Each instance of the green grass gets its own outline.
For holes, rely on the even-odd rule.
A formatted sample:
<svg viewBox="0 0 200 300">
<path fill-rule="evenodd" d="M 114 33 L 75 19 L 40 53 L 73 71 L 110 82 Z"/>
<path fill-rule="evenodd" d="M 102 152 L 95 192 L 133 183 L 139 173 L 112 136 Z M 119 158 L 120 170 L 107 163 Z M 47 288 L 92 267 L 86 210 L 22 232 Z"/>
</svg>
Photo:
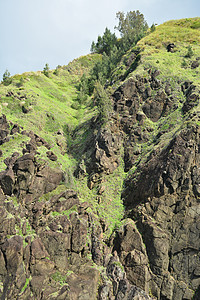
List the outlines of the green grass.
<svg viewBox="0 0 200 300">
<path fill-rule="evenodd" d="M 66 282 L 67 278 L 70 274 L 70 273 L 69 271 L 67 275 L 63 275 L 58 271 L 57 271 L 51 275 L 51 277 L 52 279 L 60 284 L 60 286 L 68 285 Z"/>
<path fill-rule="evenodd" d="M 170 21 L 156 27 L 156 30 L 148 35 L 140 41 L 139 41 L 137 45 L 141 50 L 141 55 L 142 63 L 139 67 L 137 71 L 142 72 L 146 69 L 150 68 L 159 69 L 161 73 L 160 78 L 167 78 L 165 77 L 175 78 L 183 81 L 186 80 L 190 80 L 199 85 L 200 83 L 200 67 L 195 69 L 191 69 L 191 64 L 194 60 L 200 56 L 200 32 L 199 27 L 196 29 L 192 28 L 196 26 L 200 23 L 200 18 L 195 18 L 191 19 L 183 19 L 174 21 Z M 174 53 L 167 52 L 166 46 L 170 43 L 175 43 Z M 190 58 L 186 58 L 189 45 L 192 49 L 194 55 Z M 185 62 L 186 67 L 183 66 Z"/>
<path fill-rule="evenodd" d="M 183 43 L 198 44 L 200 41 L 200 31 L 198 25 L 200 22 L 200 18 L 189 18 L 191 19 L 186 19 L 174 20 L 166 22 L 162 25 L 156 26 L 156 30 L 152 33 L 151 33 L 140 41 L 139 40 L 138 46 L 141 47 L 145 47 L 147 45 L 155 47 L 156 49 L 160 49 L 161 47 L 166 46 L 170 43 Z"/>
<path fill-rule="evenodd" d="M 124 208 L 121 197 L 121 193 L 125 176 L 124 167 L 122 161 L 118 168 L 111 174 L 103 176 L 103 183 L 96 185 L 91 191 L 87 185 L 87 177 L 83 177 L 81 180 L 77 180 L 74 187 L 77 191 L 81 202 L 87 201 L 92 208 L 93 212 L 96 216 L 104 221 L 107 227 L 105 234 L 105 238 L 107 238 L 112 234 L 113 230 L 120 226 L 121 221 L 123 217 L 124 212 Z M 99 188 L 103 185 L 105 190 L 101 196 L 98 193 Z"/>
<path fill-rule="evenodd" d="M 1 144 L 1 149 L 3 153 L 3 154 L 0 160 L 0 170 L 4 170 L 6 167 L 4 160 L 9 157 L 15 152 L 18 152 L 21 156 L 22 154 L 22 149 L 24 146 L 24 144 L 30 140 L 30 138 L 26 136 L 16 133 L 11 137 L 10 141 L 5 143 L 2 146 Z"/>
<path fill-rule="evenodd" d="M 173 78 L 181 80 L 192 80 L 195 84 L 200 85 L 200 67 L 191 70 L 191 64 L 196 58 L 200 57 L 200 26 L 199 28 L 200 18 L 193 18 L 189 19 L 184 19 L 172 21 L 169 21 L 161 25 L 157 26 L 155 31 L 149 34 L 137 43 L 135 47 L 131 49 L 122 57 L 121 61 L 114 71 L 112 76 L 115 81 L 116 86 L 119 84 L 121 79 L 125 79 L 132 76 L 139 75 L 146 77 L 148 68 L 154 70 L 159 69 L 161 73 L 159 79 Z M 133 53 L 137 53 L 140 49 L 140 59 L 136 67 L 132 72 L 131 68 L 134 66 L 137 59 L 133 60 L 130 67 L 126 67 L 126 62 Z M 173 53 L 167 52 L 167 46 L 170 42 L 175 44 L 175 52 Z M 190 58 L 186 57 L 189 45 L 192 49 L 194 55 Z"/>
<path fill-rule="evenodd" d="M 31 278 L 26 278 L 26 281 L 24 285 L 21 290 L 20 294 L 21 294 L 25 291 L 29 284 L 29 282 L 30 282 L 32 278 L 30 277 Z"/>
<path fill-rule="evenodd" d="M 57 216 L 64 215 L 68 217 L 69 219 L 70 214 L 74 212 L 77 212 L 78 210 L 77 205 L 74 205 L 74 206 L 67 210 L 61 211 L 62 212 L 53 211 L 51 212 L 51 216 L 55 217 Z"/>
<path fill-rule="evenodd" d="M 82 123 L 87 122 L 95 113 L 94 109 L 87 105 L 81 106 L 77 109 L 73 109 L 73 103 L 75 103 L 77 96 L 77 86 L 83 73 L 87 74 L 94 64 L 101 56 L 96 54 L 81 57 L 73 61 L 67 66 L 59 67 L 57 76 L 53 74 L 54 70 L 49 71 L 49 77 L 47 77 L 41 72 L 27 72 L 20 75 L 16 75 L 12 77 L 12 84 L 5 86 L 1 83 L 0 86 L 0 105 L 1 113 L 6 115 L 7 119 L 12 122 L 20 124 L 24 130 L 30 131 L 31 130 L 46 140 L 52 147 L 52 151 L 57 155 L 58 159 L 56 162 L 49 161 L 46 156 L 46 147 L 38 147 L 38 159 L 47 159 L 51 167 L 60 167 L 65 171 L 75 165 L 75 159 L 68 153 L 69 141 L 64 129 L 68 126 L 71 132 Z M 3 156 L 0 161 L 0 170 L 5 169 L 4 159 L 16 151 L 22 154 L 22 145 L 30 139 L 17 133 L 10 141 L 4 144 L 1 148 L 3 152 Z M 22 106 L 30 111 L 26 114 L 22 113 Z M 63 136 L 57 135 L 58 130 L 63 131 Z M 62 143 L 63 149 L 58 146 L 58 140 Z M 19 86 L 20 79 L 23 78 L 23 85 Z"/>
</svg>

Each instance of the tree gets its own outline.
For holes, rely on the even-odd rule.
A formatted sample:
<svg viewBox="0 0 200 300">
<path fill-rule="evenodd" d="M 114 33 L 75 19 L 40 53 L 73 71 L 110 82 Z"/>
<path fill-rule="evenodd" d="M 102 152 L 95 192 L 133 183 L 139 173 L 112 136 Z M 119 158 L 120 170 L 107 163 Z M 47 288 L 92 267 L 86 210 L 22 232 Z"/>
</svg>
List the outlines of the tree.
<svg viewBox="0 0 200 300">
<path fill-rule="evenodd" d="M 3 84 L 7 86 L 12 83 L 12 78 L 10 77 L 11 75 L 9 71 L 7 70 L 6 70 L 3 75 Z"/>
<path fill-rule="evenodd" d="M 57 76 L 59 74 L 59 70 L 61 67 L 59 64 L 54 71 L 53 74 Z"/>
<path fill-rule="evenodd" d="M 94 53 L 94 52 L 99 53 L 101 54 L 105 52 L 108 56 L 109 55 L 112 49 L 117 43 L 117 38 L 115 34 L 116 33 L 111 33 L 111 31 L 107 28 L 106 28 L 104 33 L 102 37 L 99 35 L 97 39 L 97 43 L 95 45 L 95 43 L 93 40 L 91 47 L 91 52 Z"/>
<path fill-rule="evenodd" d="M 128 12 L 125 16 L 124 12 L 120 12 L 120 10 L 116 15 L 117 19 L 118 17 L 119 22 L 118 26 L 114 27 L 120 32 L 122 39 L 122 44 L 124 48 L 127 48 L 124 50 L 128 50 L 128 48 L 137 43 L 137 41 L 141 39 L 145 34 L 148 28 L 148 25 L 144 18 L 144 15 L 137 10 L 138 11 L 132 11 Z"/>
<path fill-rule="evenodd" d="M 150 28 L 150 31 L 151 33 L 155 31 L 156 29 L 156 27 L 154 23 L 153 23 Z"/>
<path fill-rule="evenodd" d="M 105 125 L 109 119 L 109 117 L 111 109 L 111 102 L 105 90 L 99 81 L 97 81 L 95 86 L 94 93 L 94 97 L 95 103 L 98 109 L 100 121 L 102 125 Z"/>
<path fill-rule="evenodd" d="M 46 63 L 44 69 L 43 70 L 43 74 L 47 77 L 49 77 L 49 65 L 50 64 Z"/>
<path fill-rule="evenodd" d="M 77 100 L 80 105 L 86 104 L 84 103 L 87 101 L 89 93 L 89 81 L 88 77 L 84 73 L 81 78 L 80 81 L 78 88 Z"/>
<path fill-rule="evenodd" d="M 91 52 L 96 52 L 103 55 L 101 61 L 97 61 L 91 71 L 87 81 L 89 90 L 89 96 L 93 93 L 97 81 L 103 86 L 110 78 L 114 69 L 121 59 L 123 55 L 141 39 L 146 33 L 148 26 L 145 20 L 143 15 L 138 11 L 129 11 L 126 15 L 122 12 L 118 12 L 117 17 L 119 20 L 119 24 L 116 28 L 120 31 L 121 35 L 121 39 L 117 39 L 116 35 L 111 33 L 111 32 L 107 27 L 103 35 L 104 36 L 98 36 L 96 44 L 93 40 L 91 47 Z M 136 63 L 139 61 L 137 59 Z"/>
<path fill-rule="evenodd" d="M 96 81 L 99 81 L 103 86 L 109 78 L 115 68 L 117 64 L 120 60 L 123 53 L 120 48 L 119 50 L 115 44 L 111 50 L 110 49 L 110 54 L 108 55 L 104 52 L 102 55 L 102 60 L 95 63 L 90 73 L 90 77 L 88 78 L 89 94 L 91 95 L 94 89 Z"/>
</svg>

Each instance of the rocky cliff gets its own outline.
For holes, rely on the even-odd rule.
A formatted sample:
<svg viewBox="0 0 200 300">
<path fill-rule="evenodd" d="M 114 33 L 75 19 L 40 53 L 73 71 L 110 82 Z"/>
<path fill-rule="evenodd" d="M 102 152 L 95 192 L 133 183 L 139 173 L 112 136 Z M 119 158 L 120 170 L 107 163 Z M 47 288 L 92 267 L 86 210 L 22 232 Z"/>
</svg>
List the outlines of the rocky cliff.
<svg viewBox="0 0 200 300">
<path fill-rule="evenodd" d="M 0 176 L 0 299 L 77 299 L 81 300 L 98 299 L 185 300 L 200 299 L 200 247 L 199 243 L 200 185 L 200 143 L 199 64 L 200 48 L 196 42 L 200 40 L 199 30 L 196 25 L 199 19 L 188 19 L 168 22 L 157 27 L 155 31 L 139 42 L 136 48 L 130 49 L 116 68 L 105 88 L 110 99 L 111 107 L 107 123 L 102 126 L 96 113 L 86 106 L 88 116 L 84 116 L 83 108 L 73 110 L 74 102 L 67 111 L 69 94 L 75 98 L 75 85 L 84 71 L 77 65 L 70 65 L 62 69 L 60 79 L 52 77 L 46 79 L 40 75 L 26 75 L 28 90 L 26 86 L 22 89 L 13 85 L 1 91 L 2 114 L 0 118 L 1 171 Z M 38 105 L 43 105 L 46 89 L 52 92 L 45 97 L 57 98 L 60 102 L 50 102 L 45 108 L 37 127 Z M 52 89 L 61 85 L 61 77 L 72 85 L 63 88 L 62 93 Z M 81 66 L 87 72 L 86 61 L 92 62 L 90 57 L 86 60 L 82 58 Z M 189 59 L 187 53 L 189 45 L 193 47 L 193 54 Z M 34 79 L 38 93 L 33 91 Z"/>
</svg>

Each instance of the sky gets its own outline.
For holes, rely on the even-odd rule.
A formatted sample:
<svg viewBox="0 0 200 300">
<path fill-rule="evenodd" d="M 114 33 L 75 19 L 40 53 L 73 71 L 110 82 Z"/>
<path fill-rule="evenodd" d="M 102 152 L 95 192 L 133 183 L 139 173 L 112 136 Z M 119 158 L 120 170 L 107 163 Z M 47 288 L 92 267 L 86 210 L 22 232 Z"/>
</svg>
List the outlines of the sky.
<svg viewBox="0 0 200 300">
<path fill-rule="evenodd" d="M 150 27 L 153 23 L 160 24 L 166 21 L 174 19 L 187 18 L 200 16 L 200 0 L 0 0 L 0 81 L 3 74 L 7 69 L 12 75 L 30 71 L 43 70 L 45 63 L 49 64 L 50 69 L 54 69 L 58 65 L 66 65 L 75 58 L 90 53 L 90 47 L 92 42 L 97 40 L 98 35 L 102 35 L 106 27 L 114 33 L 114 28 L 118 23 L 116 16 L 116 12 L 121 11 L 125 12 L 139 10 L 142 14 Z"/>
</svg>

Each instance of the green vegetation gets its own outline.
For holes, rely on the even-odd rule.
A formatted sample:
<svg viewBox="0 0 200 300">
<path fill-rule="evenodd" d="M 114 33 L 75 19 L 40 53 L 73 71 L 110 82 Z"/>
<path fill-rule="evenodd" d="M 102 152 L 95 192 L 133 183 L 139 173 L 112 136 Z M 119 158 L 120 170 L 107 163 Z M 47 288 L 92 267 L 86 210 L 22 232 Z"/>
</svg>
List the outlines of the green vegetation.
<svg viewBox="0 0 200 300">
<path fill-rule="evenodd" d="M 187 58 L 191 58 L 194 54 L 194 53 L 191 46 L 188 46 L 187 50 L 188 48 L 188 50 L 185 56 Z"/>
<path fill-rule="evenodd" d="M 78 93 L 77 87 L 80 82 L 80 78 L 85 73 L 87 75 L 92 67 L 100 58 L 100 54 L 92 54 L 75 60 L 67 66 L 59 67 L 59 75 L 55 75 L 49 69 L 49 77 L 47 77 L 41 72 L 31 72 L 20 75 L 16 75 L 12 77 L 12 83 L 8 86 L 1 83 L 0 90 L 0 95 L 1 113 L 5 114 L 9 121 L 20 124 L 24 130 L 32 131 L 43 138 L 52 145 L 52 151 L 56 154 L 58 158 L 57 162 L 49 162 L 52 166 L 57 167 L 62 165 L 63 171 L 65 171 L 73 160 L 66 152 L 68 145 L 70 135 L 78 124 L 84 123 L 97 113 L 96 109 L 90 105 L 91 101 L 89 97 L 89 103 L 82 104 L 78 109 L 74 109 L 73 105 L 76 101 Z M 15 151 L 21 153 L 24 144 L 31 139 L 16 133 L 10 141 L 2 145 L 1 148 L 3 155 L 0 162 L 0 169 L 5 169 L 4 159 L 9 156 Z M 46 159 L 46 153 L 47 149 L 44 147 L 40 147 L 38 156 L 42 159 Z M 29 111 L 26 115 L 22 110 L 22 105 Z M 70 128 L 70 134 L 67 136 L 65 128 Z M 18 87 L 22 77 L 23 79 L 23 86 Z M 62 135 L 57 134 L 57 130 L 61 130 Z"/>
<path fill-rule="evenodd" d="M 154 32 L 156 29 L 156 27 L 154 23 L 153 23 L 150 28 L 150 32 Z"/>
<path fill-rule="evenodd" d="M 63 275 L 58 271 L 57 271 L 51 275 L 51 277 L 54 281 L 58 282 L 61 286 L 67 285 L 66 281 L 68 276 L 69 276 L 70 272 L 69 271 L 67 275 Z"/>
<path fill-rule="evenodd" d="M 125 16 L 124 12 L 118 12 L 116 16 L 118 17 L 119 23 L 115 28 L 119 30 L 120 33 L 122 38 L 120 42 L 123 49 L 126 51 L 132 46 L 136 44 L 140 39 L 144 37 L 148 28 L 148 25 L 144 18 L 144 15 L 137 10 L 138 11 L 132 11 L 128 12 Z"/>
<path fill-rule="evenodd" d="M 15 134 L 14 134 L 12 139 L 7 143 L 3 143 L 5 144 L 1 145 L 1 149 L 3 154 L 0 161 L 0 170 L 1 170 L 5 169 L 6 165 L 5 165 L 4 161 L 6 158 L 11 156 L 14 152 L 18 152 L 21 153 L 22 148 L 24 144 L 30 140 L 28 137 L 23 135 L 23 136 L 17 133 Z"/>
<path fill-rule="evenodd" d="M 99 35 L 97 41 L 96 45 L 94 41 L 93 40 L 91 47 L 91 52 L 94 53 L 98 53 L 102 54 L 105 53 L 106 55 L 110 55 L 112 48 L 117 45 L 117 38 L 115 34 L 116 33 L 111 33 L 111 31 L 107 28 L 106 28 L 104 33 L 102 37 L 100 36 Z"/>
<path fill-rule="evenodd" d="M 26 278 L 26 281 L 24 285 L 21 290 L 20 294 L 21 294 L 25 291 L 28 286 L 30 281 L 32 278 L 30 277 L 31 278 Z"/>
<path fill-rule="evenodd" d="M 52 210 L 51 215 L 55 217 L 57 216 L 64 215 L 68 217 L 69 217 L 71 213 L 76 212 L 77 212 L 78 208 L 77 210 L 77 205 L 74 205 L 74 206 L 69 209 L 70 210 L 60 211 L 62 212 L 53 211 Z"/>
<path fill-rule="evenodd" d="M 91 81 L 95 81 L 97 80 L 101 82 L 101 84 L 105 84 L 106 80 L 110 79 L 112 73 L 121 59 L 124 54 L 132 47 L 136 45 L 139 40 L 146 35 L 148 27 L 147 23 L 144 18 L 144 15 L 138 11 L 130 11 L 125 16 L 124 12 L 117 12 L 116 16 L 118 20 L 118 26 L 114 27 L 121 33 L 121 38 L 117 39 L 116 35 L 106 28 L 104 33 L 102 37 L 98 35 L 97 43 L 93 42 L 92 41 L 91 50 L 94 53 L 98 53 L 102 54 L 102 61 L 97 63 L 94 67 L 91 73 Z"/>
<path fill-rule="evenodd" d="M 113 73 L 115 78 L 118 78 L 123 76 L 126 78 L 127 69 L 125 68 L 125 64 L 129 56 L 137 50 L 139 53 L 140 59 L 135 70 L 128 72 L 128 76 L 134 76 L 134 74 L 138 74 L 142 76 L 147 76 L 147 70 L 150 69 L 154 70 L 159 69 L 160 73 L 157 79 L 164 80 L 177 80 L 178 77 L 180 81 L 188 80 L 192 81 L 196 84 L 199 84 L 199 68 L 193 69 L 191 67 L 192 62 L 199 57 L 200 49 L 199 45 L 200 41 L 200 33 L 199 28 L 194 28 L 193 24 L 200 20 L 200 18 L 194 18 L 192 19 L 185 19 L 173 21 L 169 21 L 161 25 L 154 27 L 157 29 L 152 32 L 151 29 L 148 34 L 137 43 L 137 46 L 129 50 L 123 57 L 118 67 Z M 171 43 L 175 43 L 174 53 L 167 52 L 167 46 Z"/>
<path fill-rule="evenodd" d="M 12 82 L 12 80 L 10 72 L 7 70 L 6 70 L 3 75 L 3 84 L 6 86 L 10 85 Z"/>
<path fill-rule="evenodd" d="M 48 64 L 46 62 L 44 69 L 43 70 L 43 74 L 47 77 L 49 77 L 49 71 L 50 69 Z"/>
<path fill-rule="evenodd" d="M 23 76 L 21 76 L 19 82 L 17 86 L 20 87 L 22 87 L 23 86 L 25 82 Z"/>
<path fill-rule="evenodd" d="M 108 96 L 106 92 L 100 82 L 97 82 L 95 86 L 94 95 L 94 100 L 96 105 L 98 109 L 100 121 L 102 125 L 104 125 L 108 122 L 109 118 L 109 116 L 111 109 L 111 101 Z"/>
<path fill-rule="evenodd" d="M 59 185 L 56 189 L 51 192 L 45 194 L 40 197 L 38 201 L 40 202 L 43 201 L 49 201 L 52 197 L 61 193 L 65 191 L 66 191 L 66 189 L 65 185 L 61 184 L 62 185 Z"/>
<path fill-rule="evenodd" d="M 99 218 L 104 221 L 107 228 L 104 234 L 105 238 L 109 238 L 112 233 L 114 229 L 119 228 L 124 214 L 124 208 L 123 203 L 121 197 L 121 193 L 123 186 L 123 184 L 126 174 L 124 171 L 124 165 L 122 161 L 119 166 L 113 173 L 114 174 L 104 175 L 102 182 L 102 184 L 98 183 L 93 189 L 89 189 L 87 183 L 88 179 L 86 175 L 75 182 L 75 188 L 78 192 L 79 198 L 81 202 L 87 201 L 90 205 L 89 212 L 91 208 L 93 213 Z M 99 194 L 99 190 L 103 187 L 104 191 L 101 196 Z"/>
</svg>

